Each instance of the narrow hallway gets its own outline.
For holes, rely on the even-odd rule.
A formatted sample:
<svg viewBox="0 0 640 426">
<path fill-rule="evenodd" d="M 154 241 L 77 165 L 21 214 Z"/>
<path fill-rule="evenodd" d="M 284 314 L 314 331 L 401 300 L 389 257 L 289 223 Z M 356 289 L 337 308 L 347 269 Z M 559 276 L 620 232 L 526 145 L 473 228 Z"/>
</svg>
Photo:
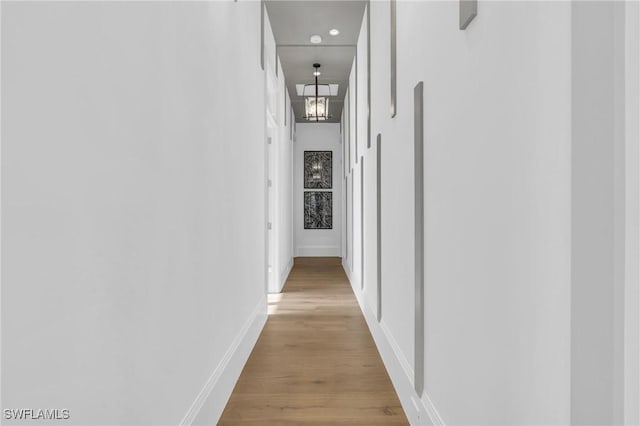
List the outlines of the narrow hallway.
<svg viewBox="0 0 640 426">
<path fill-rule="evenodd" d="M 269 318 L 252 353 L 237 383 L 221 418 L 219 424 L 275 424 L 280 422 L 379 425 L 408 424 L 407 420 L 348 281 L 338 258 L 296 258 L 294 266 L 279 301 L 269 303 Z"/>
<path fill-rule="evenodd" d="M 444 425 L 640 426 L 640 0 L 545 1 L 422 0 L 0 1 L 0 425 L 112 426 Z"/>
</svg>

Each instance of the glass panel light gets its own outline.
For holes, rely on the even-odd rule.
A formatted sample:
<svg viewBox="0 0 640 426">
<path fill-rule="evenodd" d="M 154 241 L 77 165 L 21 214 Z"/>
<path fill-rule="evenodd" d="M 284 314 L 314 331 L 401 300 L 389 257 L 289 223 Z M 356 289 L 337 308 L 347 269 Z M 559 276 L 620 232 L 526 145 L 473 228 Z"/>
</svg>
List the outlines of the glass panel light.
<svg viewBox="0 0 640 426">
<path fill-rule="evenodd" d="M 328 117 L 328 107 L 329 99 L 325 97 L 319 97 L 311 96 L 306 98 L 305 99 L 305 118 L 309 120 L 325 121 Z"/>
<path fill-rule="evenodd" d="M 320 86 L 318 82 L 318 78 L 321 73 L 320 73 L 319 69 L 321 65 L 318 63 L 313 63 L 314 71 L 314 85 L 305 85 L 305 90 L 308 86 L 312 86 L 315 90 L 305 98 L 305 118 L 310 121 L 324 121 L 332 117 L 328 114 L 328 108 L 329 99 L 325 96 L 321 96 L 320 91 Z M 330 93 L 330 85 L 325 85 L 329 90 Z"/>
</svg>

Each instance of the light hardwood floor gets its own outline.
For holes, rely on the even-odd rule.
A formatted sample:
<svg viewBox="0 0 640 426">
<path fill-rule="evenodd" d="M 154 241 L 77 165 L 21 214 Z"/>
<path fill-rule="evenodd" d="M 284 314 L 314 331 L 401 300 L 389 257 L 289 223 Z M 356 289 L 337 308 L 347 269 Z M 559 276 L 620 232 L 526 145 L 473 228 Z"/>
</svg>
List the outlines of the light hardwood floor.
<svg viewBox="0 0 640 426">
<path fill-rule="evenodd" d="M 408 424 L 407 420 L 338 258 L 297 258 L 279 302 L 269 302 L 271 314 L 248 360 L 219 422 L 220 425 L 331 424 L 350 425 L 389 425 Z"/>
</svg>

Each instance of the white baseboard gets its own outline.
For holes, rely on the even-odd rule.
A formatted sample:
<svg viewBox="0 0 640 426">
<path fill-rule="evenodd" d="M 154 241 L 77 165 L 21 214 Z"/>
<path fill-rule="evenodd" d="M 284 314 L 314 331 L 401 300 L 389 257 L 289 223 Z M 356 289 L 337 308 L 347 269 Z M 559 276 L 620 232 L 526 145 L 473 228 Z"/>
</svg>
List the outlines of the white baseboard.
<svg viewBox="0 0 640 426">
<path fill-rule="evenodd" d="M 267 319 L 265 298 L 263 296 L 235 338 L 222 359 L 209 378 L 180 423 L 180 425 L 212 425 L 217 423 L 224 409 L 242 370 L 258 338 Z"/>
<path fill-rule="evenodd" d="M 295 248 L 295 257 L 340 257 L 340 246 L 299 246 Z"/>
<path fill-rule="evenodd" d="M 280 279 L 276 293 L 280 293 L 282 290 L 294 265 L 294 261 L 292 257 L 287 265 L 280 275 Z"/>
<path fill-rule="evenodd" d="M 347 263 L 345 258 L 343 257 L 341 262 L 346 275 L 350 283 L 352 282 L 351 273 L 348 263 Z"/>
<path fill-rule="evenodd" d="M 445 426 L 445 424 L 425 391 L 420 399 L 415 391 L 413 384 L 413 369 L 406 359 L 386 325 L 384 321 L 378 322 L 374 310 L 366 307 L 362 292 L 358 286 L 354 286 L 351 282 L 351 275 L 347 265 L 343 263 L 343 267 L 352 287 L 357 300 L 383 361 L 407 417 L 411 425 Z"/>
</svg>

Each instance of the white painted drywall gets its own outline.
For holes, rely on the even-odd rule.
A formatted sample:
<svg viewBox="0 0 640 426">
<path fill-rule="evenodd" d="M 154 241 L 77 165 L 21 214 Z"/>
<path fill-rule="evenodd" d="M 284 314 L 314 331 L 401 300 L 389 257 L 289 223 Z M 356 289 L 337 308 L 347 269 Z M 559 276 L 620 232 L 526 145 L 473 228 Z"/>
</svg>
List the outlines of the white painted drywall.
<svg viewBox="0 0 640 426">
<path fill-rule="evenodd" d="M 266 8 L 262 9 L 264 14 L 263 23 L 264 27 L 263 42 L 263 53 L 265 88 L 265 121 L 266 127 L 265 131 L 267 144 L 264 146 L 266 159 L 265 164 L 267 188 L 266 213 L 267 220 L 266 251 L 267 275 L 267 291 L 276 292 L 279 285 L 278 273 L 279 255 L 278 245 L 279 245 L 278 233 L 276 229 L 279 205 L 278 201 L 278 186 L 276 182 L 279 158 L 277 144 L 280 136 L 278 94 L 279 96 L 277 73 L 278 63 L 275 56 L 276 46 Z"/>
<path fill-rule="evenodd" d="M 340 125 L 335 123 L 296 123 L 296 140 L 294 144 L 293 178 L 294 186 L 293 204 L 295 253 L 296 256 L 340 256 L 341 249 L 340 245 L 341 227 L 341 187 L 342 153 L 340 129 Z M 304 229 L 304 191 L 314 191 L 303 187 L 303 173 L 304 151 L 332 151 L 333 166 L 332 170 L 333 186 L 332 190 L 333 210 L 333 228 L 329 230 Z"/>
<path fill-rule="evenodd" d="M 571 353 L 571 424 L 621 424 L 623 420 L 624 364 L 624 257 L 625 242 L 624 173 L 625 155 L 624 121 L 625 97 L 624 4 L 613 2 L 574 2 L 572 6 L 572 246 Z"/>
<path fill-rule="evenodd" d="M 626 193 L 625 202 L 626 211 L 625 224 L 626 241 L 625 246 L 625 290 L 624 297 L 625 303 L 624 338 L 625 342 L 624 355 L 624 421 L 626 425 L 640 424 L 640 277 L 640 2 L 625 2 L 625 136 L 626 140 L 625 159 L 625 189 Z"/>
<path fill-rule="evenodd" d="M 385 2 L 372 2 L 372 136 L 382 132 L 382 239 L 383 243 L 381 328 L 406 376 L 412 377 L 413 349 L 413 88 L 420 81 L 424 81 L 425 137 L 425 392 L 420 398 L 432 421 L 450 424 L 565 424 L 569 421 L 570 299 L 571 10 L 569 4 L 533 2 L 480 2 L 478 16 L 465 32 L 458 29 L 458 2 L 398 2 L 398 116 L 391 120 L 389 108 L 389 5 Z M 375 193 L 375 179 L 366 170 L 365 195 Z M 374 301 L 375 286 L 365 285 L 365 308 Z M 375 217 L 365 221 L 365 235 L 375 235 Z M 375 149 L 365 150 L 365 166 L 375 163 Z M 375 238 L 365 239 L 365 253 L 375 253 Z"/>
<path fill-rule="evenodd" d="M 570 8 L 565 4 L 529 2 L 481 3 L 478 17 L 464 32 L 457 29 L 458 4 L 440 2 L 433 4 L 398 4 L 398 46 L 399 80 L 397 125 L 402 127 L 392 140 L 412 141 L 412 87 L 419 81 L 424 81 L 425 269 L 425 392 L 446 424 L 483 424 L 564 423 L 568 421 L 569 371 L 570 137 Z M 426 40 L 425 55 L 415 55 L 412 39 Z M 388 236 L 396 222 L 392 216 L 383 223 Z M 384 175 L 392 186 L 394 167 Z M 399 266 L 383 265 L 389 271 Z"/>
<path fill-rule="evenodd" d="M 264 77 L 260 67 L 259 2 L 45 2 L 2 3 L 2 216 L 3 224 L 2 315 L 2 408 L 68 408 L 72 418 L 59 424 L 178 424 L 255 310 L 266 313 L 264 271 Z"/>
<path fill-rule="evenodd" d="M 365 239 L 365 289 L 361 292 L 356 265 L 346 270 L 411 421 L 421 424 L 564 424 L 637 422 L 638 410 L 638 271 L 638 156 L 638 6 L 634 3 L 588 2 L 479 2 L 478 15 L 465 32 L 458 29 L 458 2 L 397 2 L 398 57 L 398 116 L 390 119 L 389 4 L 372 1 L 372 136 L 382 132 L 382 321 L 378 324 L 370 314 L 375 297 L 366 277 L 374 272 L 375 239 Z M 408 388 L 413 374 L 413 311 L 421 306 L 413 298 L 413 86 L 424 81 L 425 177 L 425 392 L 420 396 Z M 365 235 L 375 235 L 375 217 L 369 203 L 375 195 L 375 171 L 365 167 Z M 375 149 L 363 150 L 362 132 L 357 135 L 365 166 L 374 163 Z M 366 105 L 351 105 L 350 116 L 366 114 Z M 359 193 L 348 198 L 358 212 Z M 348 244 L 358 245 L 358 237 L 348 233 Z M 361 219 L 355 214 L 353 228 L 358 229 Z M 366 57 L 359 48 L 359 64 Z"/>
<path fill-rule="evenodd" d="M 290 99 L 285 87 L 285 78 L 280 61 L 276 57 L 276 45 L 268 15 L 265 11 L 265 62 L 266 114 L 267 134 L 271 139 L 271 143 L 266 147 L 268 160 L 268 175 L 271 185 L 268 189 L 269 198 L 269 221 L 271 222 L 269 263 L 270 269 L 268 292 L 276 293 L 282 290 L 289 272 L 293 265 L 293 239 L 292 200 L 293 195 L 292 180 L 293 145 L 291 138 L 291 117 L 284 115 L 289 114 Z"/>
<path fill-rule="evenodd" d="M 377 163 L 376 154 L 376 134 L 371 131 L 371 140 L 369 144 L 368 119 L 367 109 L 368 105 L 367 80 L 368 76 L 367 63 L 367 39 L 369 29 L 367 23 L 367 13 L 365 9 L 357 46 L 358 64 L 358 99 L 359 111 L 357 116 L 358 124 L 358 138 L 359 150 L 365 157 L 363 170 L 358 166 L 358 179 L 364 179 L 364 186 L 356 188 L 359 194 L 362 189 L 361 198 L 356 199 L 356 209 L 359 213 L 357 223 L 363 225 L 362 229 L 357 228 L 358 234 L 362 234 L 360 242 L 356 243 L 359 250 L 359 265 L 356 269 L 360 282 L 360 287 L 366 287 L 365 298 L 368 308 L 377 313 L 377 256 L 376 233 L 376 199 L 377 195 L 376 184 Z M 382 48 L 389 46 L 382 44 Z M 361 171 L 365 173 L 360 177 Z"/>
<path fill-rule="evenodd" d="M 349 110 L 347 115 L 348 133 L 348 174 L 348 192 L 349 200 L 347 204 L 348 228 L 347 236 L 349 239 L 348 244 L 348 254 L 347 259 L 350 277 L 353 283 L 355 281 L 356 257 L 359 257 L 359 251 L 355 246 L 356 242 L 361 241 L 356 236 L 355 209 L 359 199 L 356 195 L 356 189 L 360 187 L 355 185 L 357 170 L 356 152 L 357 138 L 357 116 L 358 110 L 356 102 L 357 85 L 356 82 L 356 61 L 354 60 L 349 78 L 348 103 Z M 357 224 L 358 232 L 360 228 Z"/>
<path fill-rule="evenodd" d="M 292 123 L 290 111 L 291 106 L 289 94 L 286 90 L 285 79 L 281 66 L 279 63 L 278 86 L 279 90 L 278 101 L 280 113 L 278 122 L 280 131 L 275 147 L 278 158 L 274 185 L 277 192 L 278 207 L 277 222 L 274 227 L 278 237 L 278 279 L 279 287 L 277 291 L 281 290 L 293 265 L 293 142 L 291 136 L 291 128 Z"/>
</svg>

